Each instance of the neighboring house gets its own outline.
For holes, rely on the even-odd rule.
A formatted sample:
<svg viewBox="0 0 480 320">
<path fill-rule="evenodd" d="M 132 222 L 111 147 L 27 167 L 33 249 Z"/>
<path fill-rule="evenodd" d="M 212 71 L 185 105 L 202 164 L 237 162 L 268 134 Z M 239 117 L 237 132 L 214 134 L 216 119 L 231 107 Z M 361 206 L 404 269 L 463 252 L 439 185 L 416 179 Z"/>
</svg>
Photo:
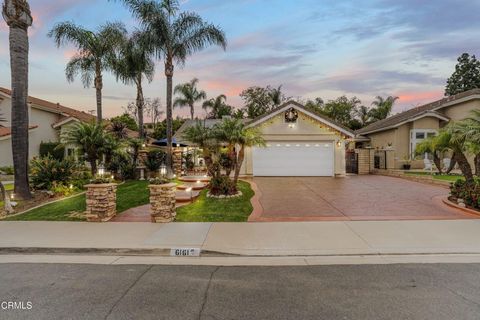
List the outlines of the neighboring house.
<svg viewBox="0 0 480 320">
<path fill-rule="evenodd" d="M 354 138 L 354 133 L 349 129 L 344 127 L 330 119 L 307 110 L 303 105 L 293 101 L 289 101 L 267 114 L 252 120 L 246 120 L 247 127 L 256 127 L 261 131 L 266 142 L 266 147 L 255 147 L 247 149 L 241 173 L 242 175 L 263 176 L 328 176 L 345 175 L 346 171 L 345 160 L 345 151 L 348 140 Z M 175 133 L 174 138 L 181 143 L 190 144 L 182 137 L 185 129 L 195 124 L 197 120 L 189 120 Z M 223 120 L 200 120 L 208 128 Z"/>
<path fill-rule="evenodd" d="M 393 150 L 394 158 L 394 168 L 401 169 L 405 163 L 412 161 L 412 168 L 423 168 L 424 165 L 423 160 L 414 160 L 414 153 L 417 144 L 429 137 L 438 134 L 439 130 L 451 121 L 457 121 L 462 120 L 468 117 L 471 110 L 480 109 L 480 89 L 475 89 L 449 97 L 396 114 L 386 119 L 375 122 L 355 132 L 356 134 L 357 147 L 369 147 L 381 150 L 389 149 Z"/>
<path fill-rule="evenodd" d="M 79 122 L 91 122 L 96 120 L 96 117 L 90 114 L 41 99 L 30 97 L 28 99 L 30 130 L 29 133 L 29 155 L 30 159 L 39 156 L 40 143 L 45 142 L 58 142 L 60 138 L 61 132 L 74 123 Z M 13 165 L 11 140 L 11 91 L 5 88 L 0 87 L 0 114 L 6 121 L 0 123 L 0 166 L 9 166 Z M 75 147 L 66 147 L 66 155 L 71 155 L 75 154 Z M 135 132 L 129 130 L 129 135 L 134 136 Z"/>
</svg>

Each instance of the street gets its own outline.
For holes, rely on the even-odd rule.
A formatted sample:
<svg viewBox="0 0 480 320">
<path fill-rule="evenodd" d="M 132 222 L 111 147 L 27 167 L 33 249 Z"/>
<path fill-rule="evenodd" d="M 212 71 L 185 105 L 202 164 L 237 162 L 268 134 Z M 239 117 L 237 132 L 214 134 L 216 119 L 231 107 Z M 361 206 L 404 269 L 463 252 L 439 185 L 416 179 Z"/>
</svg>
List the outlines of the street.
<svg viewBox="0 0 480 320">
<path fill-rule="evenodd" d="M 439 320 L 480 319 L 480 264 L 409 264 L 287 267 L 219 267 L 195 266 L 50 264 L 0 264 L 0 319 L 249 319 L 369 319 L 430 319 Z M 6 302 L 22 302 L 26 310 L 11 310 Z M 32 309 L 26 308 L 29 301 Z"/>
</svg>

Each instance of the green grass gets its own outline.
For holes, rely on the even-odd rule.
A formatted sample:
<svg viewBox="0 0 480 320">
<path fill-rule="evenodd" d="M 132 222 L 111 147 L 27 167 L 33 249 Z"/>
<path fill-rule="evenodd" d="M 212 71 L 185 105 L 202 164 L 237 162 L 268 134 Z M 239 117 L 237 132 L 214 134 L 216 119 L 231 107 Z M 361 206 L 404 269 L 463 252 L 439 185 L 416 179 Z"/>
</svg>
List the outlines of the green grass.
<svg viewBox="0 0 480 320">
<path fill-rule="evenodd" d="M 38 208 L 21 215 L 16 216 L 5 219 L 4 221 L 84 221 L 83 218 L 69 216 L 74 212 L 80 213 L 85 211 L 86 207 L 85 195 L 83 194 L 72 198 L 67 199 Z M 148 181 L 130 181 L 118 186 L 117 195 L 117 212 L 120 213 L 130 208 L 140 206 L 149 203 Z"/>
<path fill-rule="evenodd" d="M 421 176 L 430 175 L 435 179 L 452 182 L 458 181 L 456 180 L 460 179 L 464 179 L 464 177 L 459 175 L 439 174 L 441 175 L 435 174 L 432 175 L 430 172 L 407 172 L 404 174 L 413 175 L 417 175 Z"/>
<path fill-rule="evenodd" d="M 178 208 L 177 211 L 177 222 L 246 222 L 253 209 L 250 200 L 253 197 L 254 193 L 250 186 L 247 182 L 240 181 L 238 186 L 244 195 L 242 197 L 230 199 L 215 199 L 206 197 L 207 190 L 203 190 L 197 200 L 192 204 Z"/>
</svg>

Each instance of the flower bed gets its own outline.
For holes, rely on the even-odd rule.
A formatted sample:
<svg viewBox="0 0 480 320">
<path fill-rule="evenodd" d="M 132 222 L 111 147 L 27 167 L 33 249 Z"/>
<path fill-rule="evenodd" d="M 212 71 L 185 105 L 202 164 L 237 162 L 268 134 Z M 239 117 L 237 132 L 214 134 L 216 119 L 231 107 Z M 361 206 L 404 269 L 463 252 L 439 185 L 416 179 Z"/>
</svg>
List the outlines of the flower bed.
<svg viewBox="0 0 480 320">
<path fill-rule="evenodd" d="M 450 191 L 450 195 L 449 200 L 453 201 L 463 207 L 464 206 L 468 208 L 480 211 L 480 178 L 475 177 L 474 182 L 472 183 L 468 183 L 465 181 L 460 179 L 455 182 L 451 184 Z"/>
</svg>

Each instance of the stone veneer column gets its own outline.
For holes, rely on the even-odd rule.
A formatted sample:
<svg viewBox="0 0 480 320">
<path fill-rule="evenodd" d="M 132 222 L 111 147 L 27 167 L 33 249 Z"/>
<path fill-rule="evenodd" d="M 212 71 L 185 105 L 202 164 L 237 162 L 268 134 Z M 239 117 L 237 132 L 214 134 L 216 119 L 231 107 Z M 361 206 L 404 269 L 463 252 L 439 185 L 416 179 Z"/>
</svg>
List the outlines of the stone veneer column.
<svg viewBox="0 0 480 320">
<path fill-rule="evenodd" d="M 105 184 L 91 184 L 84 186 L 87 188 L 86 197 L 86 217 L 88 222 L 104 222 L 108 221 L 113 218 L 116 214 L 116 195 L 117 185 L 112 183 Z"/>
<path fill-rule="evenodd" d="M 165 223 L 174 221 L 176 214 L 176 183 L 167 183 L 169 184 L 155 185 L 149 185 L 150 192 L 150 196 L 151 212 L 152 222 L 157 223 Z"/>
<path fill-rule="evenodd" d="M 355 151 L 358 155 L 358 174 L 361 175 L 368 175 L 370 172 L 370 163 L 371 159 L 370 154 L 370 149 L 356 149 Z"/>
<path fill-rule="evenodd" d="M 174 149 L 173 152 L 173 171 L 179 178 L 182 174 L 182 151 L 177 149 Z"/>
</svg>

